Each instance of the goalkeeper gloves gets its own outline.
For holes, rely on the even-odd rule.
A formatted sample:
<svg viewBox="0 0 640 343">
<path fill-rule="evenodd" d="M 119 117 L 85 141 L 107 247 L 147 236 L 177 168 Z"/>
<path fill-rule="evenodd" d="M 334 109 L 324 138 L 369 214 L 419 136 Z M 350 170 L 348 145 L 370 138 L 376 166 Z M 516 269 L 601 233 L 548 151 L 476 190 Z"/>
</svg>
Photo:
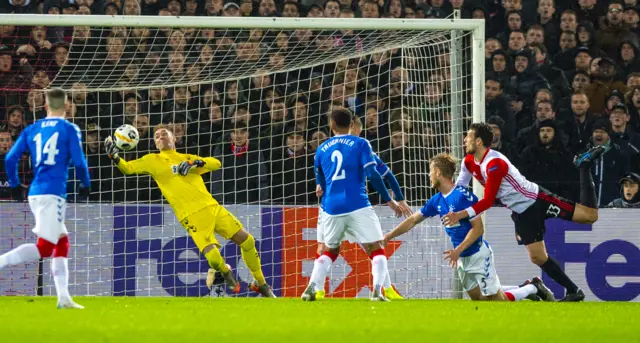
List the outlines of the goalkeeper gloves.
<svg viewBox="0 0 640 343">
<path fill-rule="evenodd" d="M 118 164 L 120 159 L 119 154 L 118 156 L 119 151 L 113 140 L 111 136 L 110 136 L 106 138 L 104 142 L 105 150 L 109 158 L 116 164 Z"/>
<path fill-rule="evenodd" d="M 190 169 L 194 167 L 202 167 L 206 164 L 203 160 L 197 159 L 199 160 L 189 161 L 185 161 L 181 163 L 178 167 L 178 170 L 177 170 L 180 175 L 185 176 L 188 174 Z"/>
</svg>

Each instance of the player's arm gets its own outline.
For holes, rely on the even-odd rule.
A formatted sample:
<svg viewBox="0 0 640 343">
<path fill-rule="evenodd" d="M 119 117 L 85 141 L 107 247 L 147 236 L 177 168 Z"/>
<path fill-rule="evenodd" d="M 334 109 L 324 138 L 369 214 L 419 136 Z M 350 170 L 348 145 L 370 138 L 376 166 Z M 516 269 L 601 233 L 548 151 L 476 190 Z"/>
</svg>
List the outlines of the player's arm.
<svg viewBox="0 0 640 343">
<path fill-rule="evenodd" d="M 90 189 L 91 184 L 89 171 L 87 161 L 84 153 L 82 147 L 81 132 L 77 125 L 73 125 L 73 132 L 69 132 L 69 149 L 75 169 L 77 174 L 80 178 L 82 188 L 86 189 L 86 190 Z M 88 196 L 88 192 L 84 191 Z"/>
<path fill-rule="evenodd" d="M 215 171 L 221 168 L 221 162 L 217 159 L 212 157 L 208 157 L 204 158 L 196 155 L 188 155 L 188 160 L 181 163 L 178 167 L 178 172 L 180 175 L 185 176 L 189 173 L 195 173 L 200 175 L 209 172 Z"/>
<path fill-rule="evenodd" d="M 400 223 L 397 227 L 387 234 L 386 234 L 384 239 L 386 243 L 387 242 L 410 231 L 417 225 L 426 219 L 426 218 L 422 213 L 418 211 L 413 214 Z"/>
<path fill-rule="evenodd" d="M 326 188 L 326 180 L 323 173 L 320 163 L 320 158 L 318 158 L 318 154 L 316 152 L 316 156 L 314 158 L 314 170 L 316 181 L 316 193 L 317 197 L 321 197 L 323 193 Z"/>
<path fill-rule="evenodd" d="M 456 185 L 459 186 L 468 187 L 470 182 L 472 178 L 472 174 L 471 174 L 466 166 L 465 161 L 465 159 L 463 159 L 461 165 L 460 172 L 457 179 L 456 180 Z"/>
<path fill-rule="evenodd" d="M 21 191 L 21 186 L 19 178 L 18 169 L 19 162 L 22 156 L 28 149 L 27 140 L 26 135 L 28 130 L 23 130 L 18 139 L 12 147 L 5 157 L 5 168 L 9 184 L 12 189 L 12 194 Z"/>
<path fill-rule="evenodd" d="M 110 136 L 105 139 L 104 144 L 107 155 L 114 163 L 121 172 L 126 175 L 139 174 L 151 174 L 153 167 L 153 160 L 152 155 L 148 154 L 139 159 L 131 161 L 126 161 L 119 156 L 119 151 L 115 144 Z"/>
<path fill-rule="evenodd" d="M 392 190 L 394 198 L 397 202 L 402 211 L 404 216 L 408 218 L 412 215 L 413 212 L 406 202 L 398 180 L 388 166 L 375 154 L 375 159 L 377 164 L 376 169 Z"/>
<path fill-rule="evenodd" d="M 462 253 L 481 237 L 484 233 L 484 226 L 482 220 L 482 218 L 478 216 L 470 220 L 471 226 L 470 230 L 465 237 L 465 238 L 455 249 L 451 249 L 443 252 L 445 256 L 444 259 L 449 261 L 449 266 L 455 267 L 459 258 Z"/>
<path fill-rule="evenodd" d="M 459 220 L 469 217 L 473 217 L 478 215 L 490 208 L 495 202 L 498 191 L 503 178 L 508 174 L 508 165 L 504 160 L 497 158 L 490 161 L 487 165 L 487 179 L 485 185 L 485 190 L 483 199 L 461 211 L 450 213 L 443 217 L 444 224 L 447 226 L 452 226 L 459 222 Z"/>
</svg>

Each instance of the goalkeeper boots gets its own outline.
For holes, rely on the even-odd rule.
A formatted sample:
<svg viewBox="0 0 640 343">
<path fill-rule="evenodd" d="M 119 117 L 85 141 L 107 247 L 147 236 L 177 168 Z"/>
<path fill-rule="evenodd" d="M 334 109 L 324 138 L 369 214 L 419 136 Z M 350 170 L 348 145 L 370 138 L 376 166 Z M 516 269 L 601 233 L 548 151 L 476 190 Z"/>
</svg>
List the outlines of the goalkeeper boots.
<svg viewBox="0 0 640 343">
<path fill-rule="evenodd" d="M 564 302 L 579 302 L 584 300 L 585 296 L 584 292 L 580 289 L 578 289 L 577 292 L 573 293 L 567 293 L 565 297 L 561 300 L 559 301 Z"/>
<path fill-rule="evenodd" d="M 264 297 L 267 298 L 277 298 L 268 285 L 269 284 L 258 285 L 258 281 L 254 280 L 250 285 L 251 290 L 260 294 Z"/>
<path fill-rule="evenodd" d="M 310 282 L 310 283 L 306 288 L 301 297 L 302 301 L 315 301 L 317 297 L 316 286 L 315 282 Z"/>
<path fill-rule="evenodd" d="M 391 301 L 385 297 L 382 291 L 382 287 L 379 285 L 375 286 L 374 285 L 374 289 L 373 294 L 371 298 L 372 301 L 382 301 L 386 302 Z"/>
<path fill-rule="evenodd" d="M 604 153 L 610 149 L 610 145 L 604 146 L 606 145 L 599 145 L 591 148 L 587 151 L 579 155 L 575 156 L 574 161 L 575 166 L 579 168 L 584 167 L 582 166 L 589 167 L 597 159 Z"/>
<path fill-rule="evenodd" d="M 226 266 L 230 270 L 226 273 L 219 272 L 224 280 L 225 285 L 235 294 L 239 293 L 240 289 L 240 285 L 235 278 L 232 271 L 231 266 L 227 264 Z M 212 289 L 212 288 L 216 283 L 216 276 L 217 270 L 210 268 L 208 271 L 206 282 L 208 289 Z"/>
<path fill-rule="evenodd" d="M 535 277 L 531 280 L 531 284 L 535 286 L 538 291 L 536 295 L 536 296 L 540 298 L 544 301 L 550 302 L 554 302 L 555 298 L 553 293 L 543 282 L 539 277 Z"/>
<path fill-rule="evenodd" d="M 71 299 L 64 299 L 58 301 L 57 306 L 58 309 L 84 309 L 84 306 L 80 305 L 76 303 Z"/>
<path fill-rule="evenodd" d="M 384 294 L 388 300 L 400 300 L 404 299 L 396 290 L 394 286 L 392 284 L 392 286 L 388 288 L 384 288 Z"/>
</svg>

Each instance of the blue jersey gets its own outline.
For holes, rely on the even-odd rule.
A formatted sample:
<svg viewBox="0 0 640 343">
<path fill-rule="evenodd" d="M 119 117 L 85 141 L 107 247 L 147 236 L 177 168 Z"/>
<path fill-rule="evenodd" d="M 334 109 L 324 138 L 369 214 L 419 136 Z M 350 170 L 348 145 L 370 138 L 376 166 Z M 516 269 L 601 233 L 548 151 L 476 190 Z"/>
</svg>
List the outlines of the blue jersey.
<svg viewBox="0 0 640 343">
<path fill-rule="evenodd" d="M 425 217 L 432 217 L 437 215 L 444 216 L 450 212 L 455 212 L 464 210 L 478 201 L 477 197 L 470 191 L 466 188 L 461 186 L 457 186 L 447 195 L 443 195 L 442 193 L 438 193 L 428 200 L 426 204 L 421 209 L 421 214 Z M 449 236 L 455 249 L 463 241 L 471 229 L 471 225 L 470 218 L 466 218 L 459 221 L 459 223 L 451 227 L 445 227 L 446 232 Z M 469 256 L 475 254 L 481 247 L 483 239 L 482 236 L 464 251 L 460 256 Z"/>
<path fill-rule="evenodd" d="M 18 168 L 18 163 L 22 155 L 26 152 L 30 152 L 32 170 L 34 174 L 34 178 L 30 186 L 29 195 L 55 195 L 66 198 L 67 189 L 68 169 L 72 162 L 76 169 L 76 173 L 84 187 L 90 187 L 90 178 L 86 159 L 82 149 L 81 133 L 77 125 L 69 122 L 63 118 L 44 118 L 25 128 L 7 155 L 5 165 L 10 187 L 19 187 Z"/>
<path fill-rule="evenodd" d="M 376 163 L 376 169 L 380 175 L 384 178 L 390 171 L 390 170 L 386 164 L 379 158 L 377 154 L 374 154 L 374 159 Z"/>
<path fill-rule="evenodd" d="M 315 158 L 315 170 L 324 187 L 324 194 L 321 202 L 322 210 L 331 215 L 336 215 L 348 213 L 370 206 L 366 188 L 366 176 L 365 167 L 377 165 L 371 146 L 368 141 L 362 138 L 350 135 L 343 135 L 330 138 L 318 147 Z"/>
</svg>

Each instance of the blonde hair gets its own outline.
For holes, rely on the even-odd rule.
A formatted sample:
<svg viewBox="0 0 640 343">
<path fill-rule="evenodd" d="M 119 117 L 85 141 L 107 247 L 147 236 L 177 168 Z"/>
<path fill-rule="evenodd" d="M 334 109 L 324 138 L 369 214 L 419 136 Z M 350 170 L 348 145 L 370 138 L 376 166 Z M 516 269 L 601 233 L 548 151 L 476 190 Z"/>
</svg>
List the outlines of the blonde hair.
<svg viewBox="0 0 640 343">
<path fill-rule="evenodd" d="M 430 159 L 430 163 L 434 168 L 438 168 L 440 170 L 444 177 L 452 179 L 454 174 L 455 174 L 457 161 L 451 154 L 447 153 L 441 153 Z"/>
</svg>

